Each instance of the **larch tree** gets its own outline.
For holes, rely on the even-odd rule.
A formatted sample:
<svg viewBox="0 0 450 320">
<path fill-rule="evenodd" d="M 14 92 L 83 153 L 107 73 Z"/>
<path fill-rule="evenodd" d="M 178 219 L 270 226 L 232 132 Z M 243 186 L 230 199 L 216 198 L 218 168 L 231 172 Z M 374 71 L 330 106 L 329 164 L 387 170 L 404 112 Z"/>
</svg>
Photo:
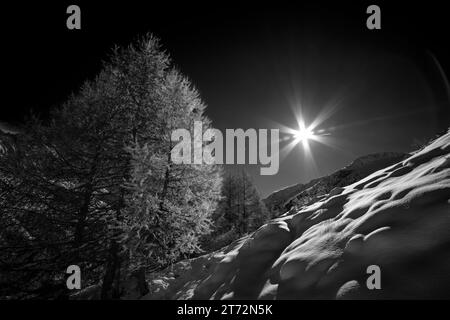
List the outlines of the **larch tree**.
<svg viewBox="0 0 450 320">
<path fill-rule="evenodd" d="M 95 80 L 86 82 L 78 93 L 71 96 L 64 105 L 54 110 L 48 123 L 43 124 L 35 119 L 30 120 L 16 140 L 15 145 L 0 157 L 0 240 L 0 268 L 5 277 L 0 276 L 2 287 L 1 295 L 8 293 L 24 297 L 65 294 L 65 269 L 72 264 L 79 265 L 83 273 L 83 287 L 102 282 L 101 298 L 112 298 L 121 296 L 121 283 L 130 273 L 154 266 L 161 267 L 183 256 L 199 250 L 198 238 L 210 230 L 210 213 L 214 210 L 220 187 L 220 173 L 214 165 L 175 165 L 170 161 L 171 131 L 176 128 L 192 128 L 193 121 L 201 119 L 208 127 L 209 121 L 203 114 L 205 106 L 188 80 L 171 67 L 168 55 L 162 51 L 157 39 L 147 35 L 135 44 L 123 49 L 116 49 Z"/>
</svg>

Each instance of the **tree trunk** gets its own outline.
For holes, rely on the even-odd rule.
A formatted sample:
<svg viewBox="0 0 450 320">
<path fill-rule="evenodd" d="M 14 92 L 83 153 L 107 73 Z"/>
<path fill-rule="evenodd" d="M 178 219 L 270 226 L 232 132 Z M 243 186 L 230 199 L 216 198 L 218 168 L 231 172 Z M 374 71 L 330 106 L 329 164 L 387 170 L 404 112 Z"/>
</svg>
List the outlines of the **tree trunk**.
<svg viewBox="0 0 450 320">
<path fill-rule="evenodd" d="M 168 161 L 165 173 L 164 181 L 163 185 L 163 189 L 161 193 L 161 197 L 159 205 L 159 209 L 162 210 L 164 209 L 164 202 L 167 195 L 168 187 L 169 186 L 170 172 L 171 154 L 169 151 L 167 161 Z"/>
<path fill-rule="evenodd" d="M 118 243 L 113 239 L 110 246 L 109 253 L 105 274 L 103 280 L 101 292 L 101 299 L 118 299 L 120 296 L 120 269 L 121 261 L 119 255 L 119 247 Z"/>
<path fill-rule="evenodd" d="M 83 204 L 79 211 L 78 218 L 75 231 L 74 242 L 74 247 L 77 248 L 82 244 L 83 239 L 84 235 L 83 231 L 85 226 L 86 219 L 88 214 L 90 202 L 91 202 L 92 188 L 89 184 L 88 189 L 84 195 Z"/>
</svg>

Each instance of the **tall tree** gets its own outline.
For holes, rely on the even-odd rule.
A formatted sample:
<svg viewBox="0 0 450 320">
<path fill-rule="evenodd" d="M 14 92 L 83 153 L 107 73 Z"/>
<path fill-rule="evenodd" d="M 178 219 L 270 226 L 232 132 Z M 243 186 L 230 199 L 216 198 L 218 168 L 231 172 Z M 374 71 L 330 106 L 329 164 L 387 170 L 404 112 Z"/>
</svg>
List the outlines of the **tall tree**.
<svg viewBox="0 0 450 320">
<path fill-rule="evenodd" d="M 49 123 L 43 124 L 35 119 L 30 120 L 16 140 L 16 146 L 0 156 L 0 270 L 1 295 L 12 294 L 25 297 L 57 294 L 55 288 L 64 293 L 64 273 L 69 264 L 78 264 L 83 272 L 83 287 L 102 281 L 102 298 L 118 297 L 121 293 L 121 280 L 131 273 L 151 265 L 161 266 L 198 249 L 198 237 L 209 230 L 209 214 L 214 208 L 220 186 L 220 178 L 215 166 L 197 165 L 173 165 L 170 160 L 170 133 L 174 128 L 191 127 L 193 120 L 202 120 L 207 126 L 209 122 L 202 114 L 205 107 L 189 81 L 172 68 L 168 56 L 161 49 L 157 39 L 149 35 L 125 49 L 115 49 L 109 61 L 94 80 L 86 82 L 78 93 L 70 97 L 64 105 L 53 112 Z"/>
<path fill-rule="evenodd" d="M 197 91 L 193 89 L 188 80 L 175 71 L 171 71 L 167 75 L 162 96 L 164 107 L 161 116 L 160 138 L 156 144 L 147 137 L 138 137 L 133 145 L 129 149 L 133 157 L 133 167 L 132 180 L 129 186 L 131 191 L 130 212 L 130 229 L 136 241 L 132 247 L 131 253 L 134 259 L 135 267 L 165 265 L 173 262 L 179 258 L 200 250 L 199 245 L 199 238 L 210 231 L 210 215 L 215 210 L 215 206 L 220 194 L 220 172 L 215 166 L 199 164 L 172 164 L 171 159 L 171 152 L 173 145 L 171 134 L 173 130 L 183 128 L 193 133 L 193 127 L 194 121 L 202 121 L 204 130 L 210 126 L 209 120 L 203 115 L 204 106 L 200 99 Z"/>
</svg>

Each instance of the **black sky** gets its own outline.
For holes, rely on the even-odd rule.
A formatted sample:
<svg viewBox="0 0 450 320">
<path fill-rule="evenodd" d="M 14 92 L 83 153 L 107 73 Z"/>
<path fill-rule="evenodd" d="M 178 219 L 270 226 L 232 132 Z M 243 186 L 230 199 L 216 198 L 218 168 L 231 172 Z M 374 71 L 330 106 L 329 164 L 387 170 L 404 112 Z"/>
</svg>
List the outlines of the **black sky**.
<svg viewBox="0 0 450 320">
<path fill-rule="evenodd" d="M 301 103 L 307 122 L 311 122 L 330 101 L 340 101 L 335 113 L 319 128 L 334 128 L 335 149 L 312 142 L 311 147 L 316 163 L 316 169 L 304 161 L 304 150 L 299 146 L 281 162 L 279 174 L 272 176 L 258 176 L 258 167 L 248 167 L 260 191 L 265 195 L 276 189 L 327 174 L 347 164 L 357 156 L 380 151 L 410 151 L 415 140 L 429 139 L 449 126 L 450 120 L 448 98 L 432 56 L 436 57 L 446 73 L 450 75 L 449 25 L 444 3 L 429 1 L 419 6 L 413 2 L 355 1 L 324 2 L 318 1 L 272 2 L 265 4 L 261 2 L 200 1 L 162 4 L 156 1 L 111 3 L 107 2 L 61 1 L 55 3 L 35 2 L 3 5 L 1 18 L 3 97 L 0 120 L 19 124 L 31 109 L 45 117 L 49 109 L 62 103 L 71 92 L 76 92 L 84 80 L 95 77 L 113 45 L 126 45 L 141 35 L 151 32 L 158 36 L 177 67 L 193 81 L 208 106 L 207 112 L 216 128 L 276 128 L 278 123 L 291 127 L 297 126 L 293 112 Z M 71 4 L 79 4 L 82 12 L 82 31 L 71 31 L 66 28 L 66 7 Z M 373 31 L 366 29 L 366 7 L 377 3 L 381 8 L 382 29 Z"/>
</svg>

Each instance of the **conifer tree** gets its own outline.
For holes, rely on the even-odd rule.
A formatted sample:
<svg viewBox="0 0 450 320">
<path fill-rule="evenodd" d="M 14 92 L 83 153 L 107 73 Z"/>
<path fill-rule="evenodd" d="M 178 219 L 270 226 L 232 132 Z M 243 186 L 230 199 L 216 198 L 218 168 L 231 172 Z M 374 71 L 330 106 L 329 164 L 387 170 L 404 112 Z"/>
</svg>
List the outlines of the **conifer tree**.
<svg viewBox="0 0 450 320">
<path fill-rule="evenodd" d="M 161 267 L 197 250 L 199 237 L 209 231 L 210 223 L 209 215 L 214 210 L 220 187 L 220 175 L 214 165 L 175 165 L 170 162 L 171 130 L 178 128 L 191 128 L 194 120 L 202 120 L 206 128 L 210 121 L 202 114 L 205 107 L 189 81 L 170 66 L 169 57 L 161 49 L 157 39 L 147 35 L 135 44 L 123 49 L 116 49 L 95 80 L 86 82 L 78 93 L 70 97 L 64 105 L 54 110 L 48 123 L 42 123 L 35 119 L 30 120 L 17 138 L 14 146 L 0 156 L 0 277 L 0 295 L 11 294 L 24 297 L 55 295 L 65 292 L 65 269 L 72 264 L 79 265 L 83 273 L 83 287 L 102 282 L 101 298 L 112 298 L 121 296 L 121 282 L 133 272 L 155 266 Z"/>
<path fill-rule="evenodd" d="M 211 250 L 219 248 L 244 235 L 254 231 L 265 223 L 269 217 L 268 211 L 260 198 L 257 190 L 248 174 L 244 169 L 239 171 L 229 171 L 224 175 L 221 192 L 221 199 L 213 216 L 214 226 L 214 231 L 211 236 L 206 237 L 204 242 L 206 247 Z"/>
<path fill-rule="evenodd" d="M 220 172 L 216 167 L 209 165 L 187 164 L 173 164 L 170 157 L 173 144 L 171 140 L 171 132 L 175 129 L 184 128 L 192 132 L 194 121 L 202 121 L 204 129 L 208 128 L 210 122 L 203 114 L 204 106 L 200 99 L 196 90 L 192 88 L 188 80 L 175 71 L 171 71 L 167 75 L 162 97 L 165 107 L 162 111 L 161 139 L 156 144 L 144 137 L 136 141 L 129 149 L 133 157 L 133 167 L 132 180 L 129 186 L 131 192 L 130 220 L 138 230 L 134 232 L 137 242 L 133 246 L 132 253 L 136 259 L 137 266 L 142 265 L 165 265 L 174 261 L 180 257 L 200 251 L 199 242 L 200 237 L 210 231 L 210 215 L 215 209 L 215 205 L 219 197 L 220 187 Z"/>
</svg>

